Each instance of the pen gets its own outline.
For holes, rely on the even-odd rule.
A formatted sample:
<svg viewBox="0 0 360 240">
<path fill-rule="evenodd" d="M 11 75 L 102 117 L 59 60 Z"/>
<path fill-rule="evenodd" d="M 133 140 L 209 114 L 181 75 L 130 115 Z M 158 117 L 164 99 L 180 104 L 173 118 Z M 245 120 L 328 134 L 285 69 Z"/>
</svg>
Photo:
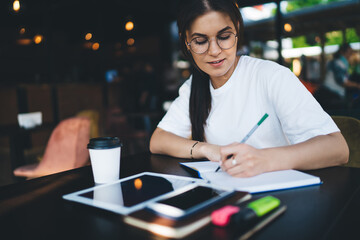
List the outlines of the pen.
<svg viewBox="0 0 360 240">
<path fill-rule="evenodd" d="M 261 119 L 259 121 L 249 132 L 242 140 L 240 143 L 245 143 L 247 140 L 255 131 L 262 123 L 268 116 L 268 115 L 266 112 Z M 214 171 L 216 172 L 220 170 L 220 166 Z M 229 158 L 233 155 L 231 155 L 227 158 Z"/>
</svg>

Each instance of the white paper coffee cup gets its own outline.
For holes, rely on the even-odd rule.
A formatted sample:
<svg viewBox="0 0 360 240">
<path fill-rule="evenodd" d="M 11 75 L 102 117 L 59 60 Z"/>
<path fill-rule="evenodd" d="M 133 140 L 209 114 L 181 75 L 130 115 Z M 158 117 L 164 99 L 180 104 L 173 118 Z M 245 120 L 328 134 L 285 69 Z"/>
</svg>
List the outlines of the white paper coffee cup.
<svg viewBox="0 0 360 240">
<path fill-rule="evenodd" d="M 123 197 L 121 184 L 119 183 L 115 184 L 112 184 L 106 187 L 102 187 L 96 188 L 93 189 L 94 192 L 93 199 L 100 202 L 104 202 L 110 204 L 112 204 L 123 205 L 124 203 Z"/>
<path fill-rule="evenodd" d="M 88 146 L 93 174 L 95 184 L 96 183 L 107 183 L 115 181 L 119 179 L 120 175 L 120 167 L 121 147 L 122 145 L 119 139 L 115 137 L 102 137 L 90 139 Z"/>
</svg>

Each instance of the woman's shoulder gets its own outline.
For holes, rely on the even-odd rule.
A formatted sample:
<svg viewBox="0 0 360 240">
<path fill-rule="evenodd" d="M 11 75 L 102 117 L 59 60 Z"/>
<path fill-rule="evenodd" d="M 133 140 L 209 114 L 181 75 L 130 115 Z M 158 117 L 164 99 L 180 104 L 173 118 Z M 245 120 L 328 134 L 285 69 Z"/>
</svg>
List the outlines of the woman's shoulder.
<svg viewBox="0 0 360 240">
<path fill-rule="evenodd" d="M 241 64 L 245 65 L 247 67 L 252 67 L 262 71 L 262 72 L 266 72 L 266 70 L 270 70 L 273 71 L 279 69 L 286 69 L 285 67 L 271 60 L 260 59 L 255 57 L 247 56 L 241 56 Z"/>
<path fill-rule="evenodd" d="M 271 60 L 266 60 L 248 56 L 242 56 L 241 65 L 240 69 L 241 68 L 240 72 L 246 73 L 250 77 L 255 81 L 256 80 L 265 83 L 270 82 L 268 81 L 273 82 L 274 77 L 275 78 L 279 78 L 279 76 L 283 76 L 281 78 L 291 75 L 291 71 L 287 68 Z"/>
<path fill-rule="evenodd" d="M 192 75 L 186 80 L 185 80 L 179 88 L 179 95 L 187 93 L 190 93 L 192 79 Z"/>
</svg>

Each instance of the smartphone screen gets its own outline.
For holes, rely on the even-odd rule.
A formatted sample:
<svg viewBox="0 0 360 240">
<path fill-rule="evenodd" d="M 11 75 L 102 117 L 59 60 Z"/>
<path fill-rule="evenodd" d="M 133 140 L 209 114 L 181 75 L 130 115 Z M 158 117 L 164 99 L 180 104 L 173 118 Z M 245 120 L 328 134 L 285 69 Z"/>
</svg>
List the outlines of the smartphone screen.
<svg viewBox="0 0 360 240">
<path fill-rule="evenodd" d="M 230 192 L 222 190 L 219 190 L 204 186 L 198 186 L 194 188 L 184 192 L 178 195 L 159 201 L 152 206 L 150 206 L 150 209 L 162 215 L 170 217 L 180 218 L 189 215 L 207 207 L 228 196 L 232 195 L 235 192 Z M 170 211 L 176 209 L 180 211 Z M 171 206 L 169 207 L 165 206 Z"/>
<path fill-rule="evenodd" d="M 199 187 L 194 188 L 179 195 L 158 202 L 160 203 L 172 206 L 181 209 L 185 211 L 192 207 L 211 199 L 218 197 L 220 194 L 212 189 L 207 187 L 201 186 L 197 186 Z"/>
</svg>

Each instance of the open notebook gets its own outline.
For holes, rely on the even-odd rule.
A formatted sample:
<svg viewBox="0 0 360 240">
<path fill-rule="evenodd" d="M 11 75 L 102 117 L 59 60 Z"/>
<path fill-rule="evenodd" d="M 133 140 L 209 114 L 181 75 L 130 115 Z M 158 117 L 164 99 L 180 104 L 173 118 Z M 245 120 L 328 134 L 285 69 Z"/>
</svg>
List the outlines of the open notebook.
<svg viewBox="0 0 360 240">
<path fill-rule="evenodd" d="M 299 171 L 295 170 L 286 170 L 270 172 L 261 174 L 253 177 L 245 178 L 236 178 L 231 176 L 222 170 L 215 172 L 219 164 L 218 162 L 204 161 L 200 161 L 198 162 L 181 162 L 180 164 L 196 172 L 202 178 L 209 181 L 215 185 L 231 187 L 239 191 L 246 191 L 252 193 L 264 192 L 269 191 L 293 188 L 306 186 L 313 185 L 321 184 L 321 178 Z"/>
</svg>

